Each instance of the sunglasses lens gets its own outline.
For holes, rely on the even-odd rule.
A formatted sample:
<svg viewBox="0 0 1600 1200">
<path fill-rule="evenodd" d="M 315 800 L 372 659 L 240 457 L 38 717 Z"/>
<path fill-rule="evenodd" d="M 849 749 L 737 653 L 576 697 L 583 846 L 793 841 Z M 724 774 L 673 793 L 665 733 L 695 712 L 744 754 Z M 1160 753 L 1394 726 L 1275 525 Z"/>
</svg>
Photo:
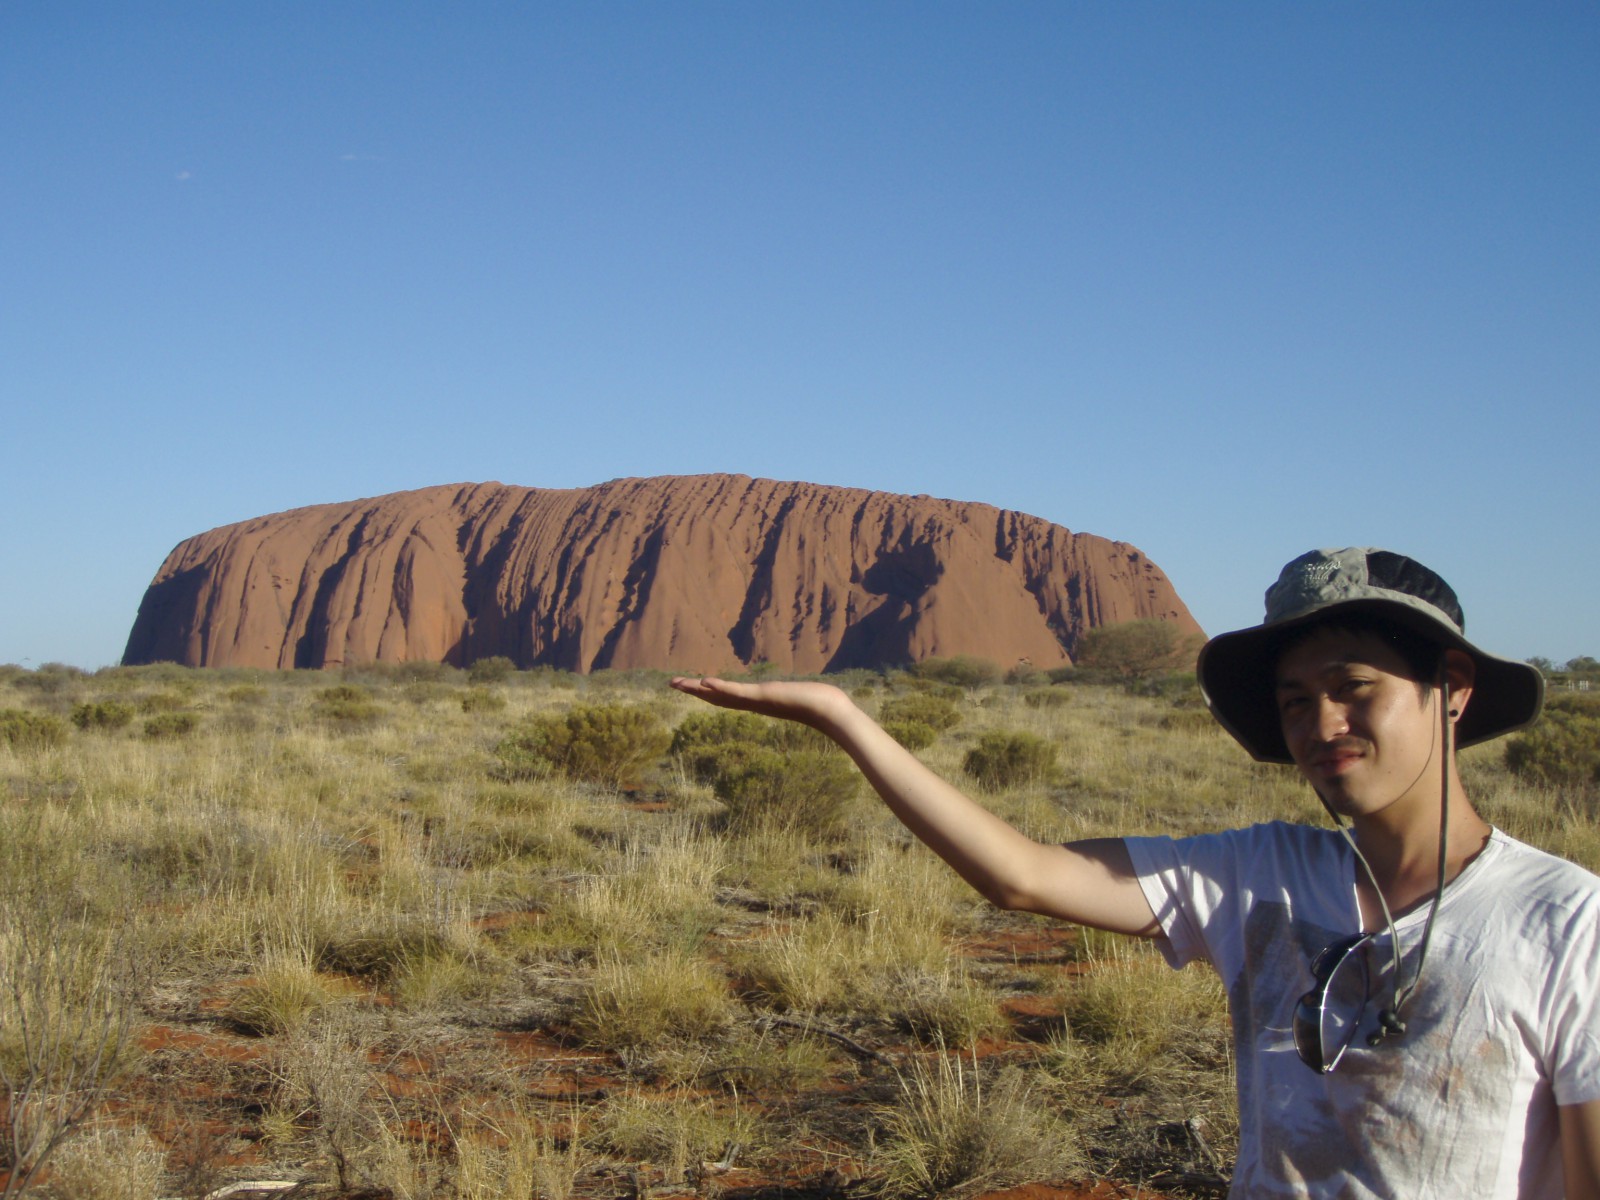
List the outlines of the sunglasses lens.
<svg viewBox="0 0 1600 1200">
<path fill-rule="evenodd" d="M 1321 1073 L 1331 1072 L 1355 1037 L 1370 994 L 1365 947 L 1370 935 L 1363 935 L 1329 945 L 1314 961 L 1312 971 L 1316 986 L 1299 999 L 1293 1015 L 1292 1029 L 1297 1052 L 1306 1065 Z"/>
</svg>

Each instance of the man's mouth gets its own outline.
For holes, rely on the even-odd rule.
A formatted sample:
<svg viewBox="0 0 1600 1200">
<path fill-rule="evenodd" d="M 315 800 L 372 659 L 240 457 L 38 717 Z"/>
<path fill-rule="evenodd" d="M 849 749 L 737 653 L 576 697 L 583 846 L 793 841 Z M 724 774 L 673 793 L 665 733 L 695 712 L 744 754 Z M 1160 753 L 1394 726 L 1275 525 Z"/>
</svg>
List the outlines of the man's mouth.
<svg viewBox="0 0 1600 1200">
<path fill-rule="evenodd" d="M 1363 757 L 1362 751 L 1353 747 L 1333 747 L 1318 753 L 1310 759 L 1310 768 L 1323 776 L 1334 776 L 1343 772 Z"/>
</svg>

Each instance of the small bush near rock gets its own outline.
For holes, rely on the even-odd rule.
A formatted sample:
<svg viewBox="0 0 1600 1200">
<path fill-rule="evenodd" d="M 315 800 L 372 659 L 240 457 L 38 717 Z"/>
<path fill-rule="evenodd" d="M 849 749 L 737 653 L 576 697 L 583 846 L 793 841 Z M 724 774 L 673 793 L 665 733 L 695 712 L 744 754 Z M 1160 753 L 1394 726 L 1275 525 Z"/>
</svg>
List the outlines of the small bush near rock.
<svg viewBox="0 0 1600 1200">
<path fill-rule="evenodd" d="M 977 745 L 968 752 L 963 761 L 963 770 L 975 779 L 982 790 L 997 791 L 1051 775 L 1055 769 L 1057 749 L 1050 741 L 1037 735 L 1025 732 L 992 731 L 981 736 Z"/>
<path fill-rule="evenodd" d="M 577 706 L 561 716 L 544 716 L 535 718 L 503 740 L 495 750 L 507 778 L 531 778 L 553 770 L 577 779 L 620 787 L 636 785 L 643 770 L 664 755 L 672 738 L 653 712 L 638 706 L 608 704 Z"/>
<path fill-rule="evenodd" d="M 198 714 L 191 712 L 164 712 L 147 718 L 143 726 L 143 737 L 152 740 L 169 740 L 187 736 L 195 731 L 199 724 Z"/>
<path fill-rule="evenodd" d="M 81 702 L 73 707 L 71 717 L 72 723 L 81 730 L 115 730 L 124 728 L 131 723 L 135 713 L 131 705 L 115 700 Z"/>
<path fill-rule="evenodd" d="M 319 718 L 338 726 L 357 727 L 372 724 L 382 713 L 382 708 L 373 699 L 372 694 L 366 687 L 345 683 L 321 690 L 312 704 L 312 712 Z"/>
<path fill-rule="evenodd" d="M 879 709 L 879 721 L 887 726 L 890 722 L 916 722 L 927 726 L 939 733 L 957 727 L 963 719 L 957 704 L 947 696 L 928 692 L 919 692 L 886 700 Z"/>
<path fill-rule="evenodd" d="M 882 723 L 884 730 L 902 746 L 914 752 L 928 748 L 938 739 L 939 731 L 924 722 L 916 720 L 887 720 Z"/>
<path fill-rule="evenodd" d="M 760 829 L 781 829 L 820 839 L 835 837 L 847 828 L 860 777 L 849 760 L 838 752 L 804 750 L 784 752 L 764 747 L 748 747 L 747 752 L 727 754 L 723 771 L 712 782 L 713 792 L 727 807 L 729 828 L 742 833 Z"/>
<path fill-rule="evenodd" d="M 987 659 L 970 656 L 958 656 L 950 659 L 931 658 L 915 664 L 912 669 L 913 673 L 920 678 L 967 689 L 974 689 L 995 683 L 1003 676 L 999 665 Z"/>
<path fill-rule="evenodd" d="M 706 748 L 740 742 L 760 744 L 766 740 L 773 722 L 751 713 L 731 711 L 696 712 L 684 719 L 674 730 L 668 753 L 687 758 Z"/>
<path fill-rule="evenodd" d="M 0 740 L 19 750 L 46 748 L 62 744 L 67 738 L 66 726 L 59 718 L 49 714 L 36 713 L 23 709 L 0 709 Z"/>
<path fill-rule="evenodd" d="M 463 712 L 467 713 L 503 711 L 508 705 L 504 696 L 487 688 L 476 687 L 470 689 L 461 696 L 460 704 Z"/>
<path fill-rule="evenodd" d="M 475 660 L 467 668 L 468 680 L 475 685 L 482 685 L 500 683 L 508 679 L 516 670 L 515 664 L 510 658 L 496 655 Z"/>
</svg>

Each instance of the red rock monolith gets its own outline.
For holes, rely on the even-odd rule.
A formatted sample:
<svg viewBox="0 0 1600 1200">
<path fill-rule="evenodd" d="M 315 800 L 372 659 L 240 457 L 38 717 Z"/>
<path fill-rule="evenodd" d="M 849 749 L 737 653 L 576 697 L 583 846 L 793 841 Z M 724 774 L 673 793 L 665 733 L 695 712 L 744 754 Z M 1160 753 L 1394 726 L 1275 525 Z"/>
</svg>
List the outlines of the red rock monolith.
<svg viewBox="0 0 1600 1200">
<path fill-rule="evenodd" d="M 791 673 L 903 664 L 932 657 L 979 656 L 1007 667 L 1025 659 L 1041 669 L 1066 664 L 1082 632 L 1097 625 L 1152 617 L 1199 629 L 1162 571 L 1136 548 L 990 505 L 729 475 L 621 479 L 589 488 L 562 490 L 483 484 L 448 485 L 278 513 L 198 534 L 173 549 L 145 594 L 123 658 L 127 664 L 172 661 L 194 666 L 323 667 L 374 661 L 441 661 L 461 665 L 492 655 L 575 671 L 646 667 L 699 672 L 729 671 L 764 661 Z"/>
</svg>

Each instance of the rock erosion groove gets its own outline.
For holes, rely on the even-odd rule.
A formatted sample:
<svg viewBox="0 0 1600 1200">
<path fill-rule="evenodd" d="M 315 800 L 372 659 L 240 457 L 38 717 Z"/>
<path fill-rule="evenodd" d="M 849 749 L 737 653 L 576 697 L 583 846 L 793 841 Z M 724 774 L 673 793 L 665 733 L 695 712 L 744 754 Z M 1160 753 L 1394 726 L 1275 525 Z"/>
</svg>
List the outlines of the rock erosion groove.
<svg viewBox="0 0 1600 1200">
<path fill-rule="evenodd" d="M 1163 572 L 1134 547 L 987 505 L 730 475 L 626 478 L 583 489 L 540 489 L 488 483 L 440 486 L 265 516 L 190 537 L 172 551 L 144 595 L 124 656 L 126 664 L 171 661 L 193 666 L 322 667 L 373 661 L 439 660 L 460 665 L 492 655 L 579 672 L 621 667 L 725 672 L 763 661 L 784 672 L 808 673 L 966 655 L 1045 668 L 1066 664 L 1084 630 L 1136 618 L 1176 621 L 1188 632 L 1199 629 Z"/>
</svg>

